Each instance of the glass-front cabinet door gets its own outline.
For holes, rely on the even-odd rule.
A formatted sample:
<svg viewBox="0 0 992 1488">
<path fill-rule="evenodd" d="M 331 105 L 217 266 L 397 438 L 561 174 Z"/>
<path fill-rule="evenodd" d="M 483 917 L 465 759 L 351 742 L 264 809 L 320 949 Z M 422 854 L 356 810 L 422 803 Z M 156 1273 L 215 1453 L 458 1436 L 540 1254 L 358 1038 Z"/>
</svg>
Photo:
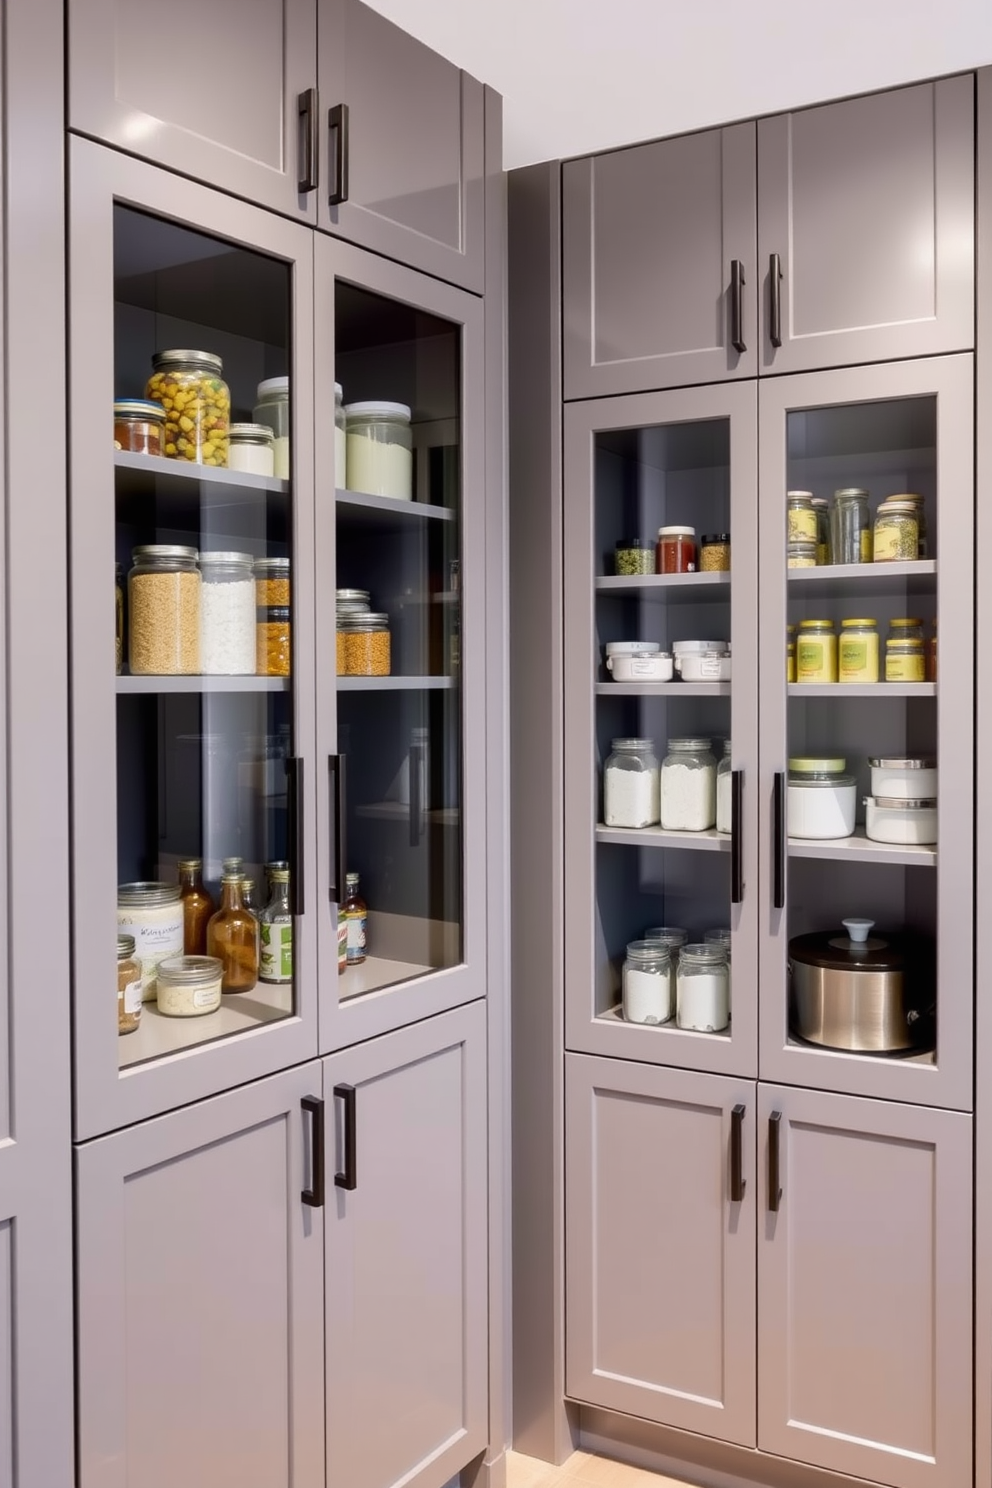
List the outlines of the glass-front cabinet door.
<svg viewBox="0 0 992 1488">
<path fill-rule="evenodd" d="M 757 856 L 757 393 L 754 383 L 575 403 L 565 411 L 564 482 L 566 1033 L 570 1049 L 746 1076 L 756 1074 L 758 889 Z"/>
<path fill-rule="evenodd" d="M 331 1050 L 484 994 L 485 813 L 484 558 L 484 473 L 482 461 L 482 306 L 474 297 L 348 246 L 321 239 L 316 244 L 316 564 L 318 693 L 318 908 L 321 940 L 320 1035 L 322 1048 Z"/>
<path fill-rule="evenodd" d="M 974 731 L 973 687 L 975 582 L 972 357 L 963 355 L 770 380 L 760 388 L 762 832 L 761 1078 L 863 1095 L 969 1109 L 972 1100 Z"/>
<path fill-rule="evenodd" d="M 74 940 L 77 1136 L 88 1137 L 308 1057 L 316 1047 L 316 937 L 306 889 L 313 863 L 312 759 L 314 725 L 312 447 L 309 406 L 312 377 L 312 245 L 309 231 L 84 141 L 71 141 L 71 500 Z"/>
</svg>

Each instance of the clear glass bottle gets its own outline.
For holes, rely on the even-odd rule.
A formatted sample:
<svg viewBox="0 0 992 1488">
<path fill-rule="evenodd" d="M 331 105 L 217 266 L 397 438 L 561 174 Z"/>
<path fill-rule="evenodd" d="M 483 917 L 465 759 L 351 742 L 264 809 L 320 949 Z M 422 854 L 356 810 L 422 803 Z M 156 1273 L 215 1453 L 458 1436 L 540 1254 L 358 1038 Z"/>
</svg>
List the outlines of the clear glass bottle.
<svg viewBox="0 0 992 1488">
<path fill-rule="evenodd" d="M 289 904 L 289 887 L 290 875 L 287 867 L 274 866 L 270 874 L 269 899 L 260 916 L 260 948 L 259 976 L 261 981 L 274 984 L 291 983 L 293 976 L 293 924 Z"/>
<path fill-rule="evenodd" d="M 669 948 L 660 941 L 644 939 L 628 943 L 622 975 L 622 1008 L 624 1019 L 631 1023 L 657 1025 L 665 1023 L 671 1018 L 673 1011 L 671 988 Z"/>
<path fill-rule="evenodd" d="M 728 1027 L 730 1006 L 727 955 L 724 945 L 710 942 L 684 946 L 680 954 L 677 985 L 677 1023 L 679 1028 L 702 1032 L 720 1032 Z"/>
<path fill-rule="evenodd" d="M 830 537 L 831 559 L 834 564 L 849 564 L 871 562 L 873 553 L 871 521 L 868 502 L 868 492 L 861 488 L 845 488 L 835 491 L 830 514 Z"/>
<path fill-rule="evenodd" d="M 129 665 L 131 675 L 192 675 L 200 672 L 200 602 L 201 576 L 197 565 L 198 553 L 195 548 L 167 543 L 135 547 L 132 556 L 133 565 L 128 576 Z"/>
<path fill-rule="evenodd" d="M 661 766 L 660 779 L 660 823 L 665 830 L 700 831 L 714 827 L 716 818 L 716 762 L 709 739 L 694 738 L 668 740 L 668 752 Z"/>
<path fill-rule="evenodd" d="M 117 935 L 118 1012 L 118 1034 L 123 1035 L 136 1031 L 140 1023 L 142 1008 L 141 964 L 135 957 L 135 938 L 130 935 Z"/>
<path fill-rule="evenodd" d="M 349 872 L 346 876 L 346 895 L 342 907 L 345 918 L 347 931 L 346 946 L 346 962 L 349 967 L 360 964 L 365 961 L 367 954 L 367 905 L 359 893 L 359 874 Z"/>
<path fill-rule="evenodd" d="M 220 356 L 210 352 L 190 349 L 169 349 L 153 355 L 153 372 L 146 389 L 147 398 L 161 404 L 165 412 L 163 453 L 167 457 L 218 467 L 227 467 L 231 402 L 229 389 L 223 377 L 223 364 Z"/>
<path fill-rule="evenodd" d="M 222 879 L 220 908 L 209 920 L 207 930 L 207 956 L 218 958 L 223 964 L 222 990 L 225 995 L 250 991 L 256 984 L 258 976 L 258 931 L 255 916 L 244 906 L 242 894 L 242 875 L 225 873 Z"/>
<path fill-rule="evenodd" d="M 660 767 L 651 740 L 644 738 L 617 738 L 612 741 L 612 750 L 604 767 L 604 822 L 607 827 L 640 828 L 656 824 L 659 819 L 659 795 Z"/>
<path fill-rule="evenodd" d="M 722 757 L 717 765 L 716 784 L 716 830 L 729 835 L 732 829 L 732 752 L 731 739 L 724 740 Z"/>
<path fill-rule="evenodd" d="M 183 951 L 185 955 L 204 955 L 206 951 L 206 935 L 207 925 L 216 908 L 212 897 L 203 884 L 202 875 L 203 863 L 199 857 L 180 860 L 178 867 L 184 922 L 184 936 Z"/>
<path fill-rule="evenodd" d="M 273 473 L 276 478 L 288 480 L 290 476 L 290 393 L 288 376 L 279 376 L 264 380 L 258 384 L 256 395 L 257 400 L 253 412 L 253 421 L 268 426 L 273 432 Z"/>
</svg>

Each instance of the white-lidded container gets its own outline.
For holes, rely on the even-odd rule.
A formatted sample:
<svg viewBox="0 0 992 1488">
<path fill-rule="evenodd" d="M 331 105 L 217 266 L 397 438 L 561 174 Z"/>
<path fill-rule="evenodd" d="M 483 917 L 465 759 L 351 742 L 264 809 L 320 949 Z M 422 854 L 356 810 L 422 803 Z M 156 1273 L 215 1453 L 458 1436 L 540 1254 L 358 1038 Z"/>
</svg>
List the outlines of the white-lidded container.
<svg viewBox="0 0 992 1488">
<path fill-rule="evenodd" d="M 790 759 L 787 789 L 787 836 L 797 838 L 819 840 L 842 839 L 853 835 L 856 816 L 856 782 L 853 776 L 845 774 L 846 762 L 844 758 L 819 758 L 804 757 Z"/>
<path fill-rule="evenodd" d="M 872 840 L 906 846 L 934 845 L 938 838 L 936 798 L 869 797 L 865 798 L 866 812 L 866 836 Z"/>
<path fill-rule="evenodd" d="M 675 673 L 688 682 L 731 680 L 731 653 L 729 641 L 721 640 L 686 640 L 674 642 L 672 646 Z"/>
<path fill-rule="evenodd" d="M 937 772 L 935 757 L 899 758 L 878 757 L 868 759 L 871 770 L 871 792 L 874 797 L 905 799 L 930 799 L 937 797 Z"/>
<path fill-rule="evenodd" d="M 345 409 L 347 424 L 346 472 L 348 490 L 409 501 L 413 498 L 413 473 L 411 407 L 399 403 L 366 401 L 349 404 Z"/>
<path fill-rule="evenodd" d="M 620 682 L 635 681 L 670 681 L 673 674 L 673 662 L 671 654 L 661 651 L 660 642 L 611 642 L 606 644 L 606 667 L 613 680 Z"/>
</svg>

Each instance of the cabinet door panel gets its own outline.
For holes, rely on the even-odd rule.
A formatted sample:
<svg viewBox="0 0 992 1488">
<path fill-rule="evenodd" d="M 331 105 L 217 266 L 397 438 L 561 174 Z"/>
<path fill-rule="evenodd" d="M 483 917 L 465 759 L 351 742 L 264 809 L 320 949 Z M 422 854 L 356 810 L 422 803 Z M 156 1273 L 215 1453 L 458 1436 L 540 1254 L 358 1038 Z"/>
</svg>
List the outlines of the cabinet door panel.
<svg viewBox="0 0 992 1488">
<path fill-rule="evenodd" d="M 150 0 L 75 0 L 67 10 L 69 29 L 69 121 L 72 128 L 278 211 L 314 219 L 315 191 L 300 193 L 302 135 L 299 96 L 315 84 L 315 0 L 241 0 L 234 26 L 228 6 L 205 6 L 194 0 L 172 0 L 166 9 Z"/>
<path fill-rule="evenodd" d="M 567 1393 L 574 1399 L 750 1446 L 755 1443 L 754 1142 L 754 1085 L 744 1082 L 575 1055 L 566 1056 L 566 1233 Z M 730 1191 L 731 1112 L 736 1104 L 744 1105 L 742 1144 L 743 1199 L 735 1202 Z"/>
<path fill-rule="evenodd" d="M 762 1085 L 759 1100 L 761 1230 L 758 1263 L 760 1309 L 758 1446 L 764 1451 L 901 1488 L 964 1488 L 971 1483 L 972 1379 L 971 1119 L 966 1115 Z M 781 1200 L 777 1213 L 769 1212 L 769 1117 L 779 1111 Z"/>
<path fill-rule="evenodd" d="M 328 162 L 320 192 L 320 224 L 330 232 L 480 293 L 484 275 L 484 86 L 358 0 L 336 0 L 320 9 L 318 32 L 320 93 Z M 343 185 L 338 165 L 347 169 L 346 198 L 333 205 L 328 197 Z M 347 106 L 347 130 L 334 123 L 333 109 L 342 104 Z"/>
<path fill-rule="evenodd" d="M 344 1099 L 335 1097 L 337 1132 L 328 1142 L 326 1282 L 327 1396 L 327 1481 L 362 1488 L 442 1484 L 484 1447 L 486 1439 L 486 1100 L 484 1004 L 480 1002 L 325 1059 L 325 1095 L 343 1086 L 354 1088 L 355 1187 L 343 1188 L 334 1175 L 347 1173 Z"/>
<path fill-rule="evenodd" d="M 170 1488 L 177 1483 L 204 1488 L 314 1488 L 323 1481 L 320 1312 L 323 1211 L 301 1205 L 301 1192 L 310 1182 L 303 1097 L 320 1093 L 320 1066 L 311 1064 L 80 1147 L 77 1152 L 79 1319 L 79 1428 L 81 1488 Z"/>
<path fill-rule="evenodd" d="M 576 398 L 652 389 L 755 375 L 757 364 L 755 245 L 755 125 L 748 123 L 569 162 L 563 166 L 563 316 L 565 397 Z M 732 346 L 731 262 L 738 259 L 744 275 L 742 352 Z"/>
<path fill-rule="evenodd" d="M 964 349 L 973 345 L 974 123 L 974 79 L 964 76 L 759 120 L 759 265 L 765 288 L 762 370 L 784 372 Z M 770 327 L 771 255 L 780 256 L 781 346 L 772 344 Z"/>
</svg>

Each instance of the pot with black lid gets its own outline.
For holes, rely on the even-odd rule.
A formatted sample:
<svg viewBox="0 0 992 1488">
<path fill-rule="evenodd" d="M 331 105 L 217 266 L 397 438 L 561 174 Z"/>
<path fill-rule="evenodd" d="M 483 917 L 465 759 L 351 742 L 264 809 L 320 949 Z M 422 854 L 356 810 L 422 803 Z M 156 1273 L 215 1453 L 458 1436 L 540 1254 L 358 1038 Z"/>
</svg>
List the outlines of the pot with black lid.
<svg viewBox="0 0 992 1488">
<path fill-rule="evenodd" d="M 790 1028 L 796 1036 L 811 1043 L 848 1052 L 883 1054 L 933 1049 L 935 1038 L 933 991 L 935 983 L 932 945 L 921 937 L 889 932 L 872 933 L 874 920 L 845 919 L 843 932 L 817 932 L 792 938 L 789 943 L 790 999 Z"/>
</svg>

